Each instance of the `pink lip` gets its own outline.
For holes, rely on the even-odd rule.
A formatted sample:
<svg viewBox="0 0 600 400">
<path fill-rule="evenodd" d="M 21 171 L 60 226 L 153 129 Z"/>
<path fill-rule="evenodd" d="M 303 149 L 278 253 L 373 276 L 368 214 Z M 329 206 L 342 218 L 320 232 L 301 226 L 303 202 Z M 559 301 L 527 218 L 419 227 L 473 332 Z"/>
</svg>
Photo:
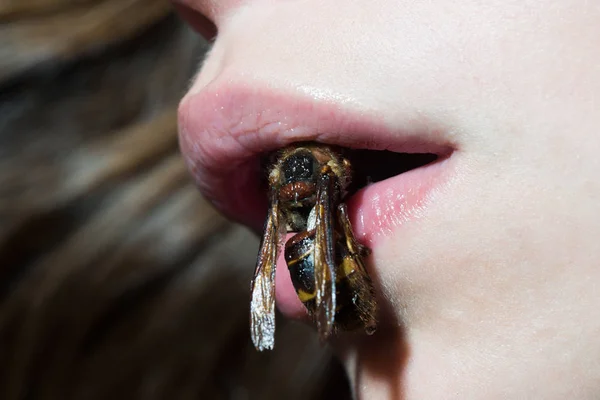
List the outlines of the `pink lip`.
<svg viewBox="0 0 600 400">
<path fill-rule="evenodd" d="M 260 191 L 260 155 L 295 142 L 314 141 L 346 147 L 412 153 L 423 152 L 440 154 L 440 160 L 428 165 L 366 187 L 350 198 L 348 204 L 355 231 L 360 240 L 373 247 L 376 238 L 385 236 L 399 225 L 417 216 L 422 209 L 429 193 L 449 176 L 446 165 L 453 146 L 431 122 L 419 120 L 411 121 L 411 128 L 400 131 L 391 129 L 384 124 L 382 116 L 372 112 L 367 115 L 349 110 L 336 103 L 316 100 L 299 95 L 273 91 L 263 87 L 230 83 L 224 84 L 212 83 L 198 93 L 186 97 L 180 106 L 179 117 L 181 148 L 187 163 L 202 193 L 227 216 L 260 231 L 264 222 L 267 208 L 266 195 Z M 303 308 L 292 289 L 285 265 L 278 265 L 277 299 L 286 314 L 301 315 Z"/>
</svg>

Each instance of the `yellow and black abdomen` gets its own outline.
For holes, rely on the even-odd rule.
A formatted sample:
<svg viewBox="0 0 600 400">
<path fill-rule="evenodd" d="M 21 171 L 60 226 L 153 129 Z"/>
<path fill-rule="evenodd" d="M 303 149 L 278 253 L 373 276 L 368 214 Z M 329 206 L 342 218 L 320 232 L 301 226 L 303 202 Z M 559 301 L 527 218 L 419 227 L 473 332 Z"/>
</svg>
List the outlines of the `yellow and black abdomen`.
<svg viewBox="0 0 600 400">
<path fill-rule="evenodd" d="M 362 328 L 370 331 L 372 307 L 374 307 L 372 289 L 371 285 L 364 285 L 364 275 L 359 278 L 361 265 L 360 255 L 350 254 L 343 241 L 339 239 L 336 243 L 336 305 L 335 324 L 336 328 L 349 331 Z M 291 279 L 299 298 L 311 315 L 315 310 L 315 299 L 316 295 L 315 280 L 314 247 L 314 230 L 298 233 L 288 240 L 285 245 L 285 259 L 290 273 Z"/>
</svg>

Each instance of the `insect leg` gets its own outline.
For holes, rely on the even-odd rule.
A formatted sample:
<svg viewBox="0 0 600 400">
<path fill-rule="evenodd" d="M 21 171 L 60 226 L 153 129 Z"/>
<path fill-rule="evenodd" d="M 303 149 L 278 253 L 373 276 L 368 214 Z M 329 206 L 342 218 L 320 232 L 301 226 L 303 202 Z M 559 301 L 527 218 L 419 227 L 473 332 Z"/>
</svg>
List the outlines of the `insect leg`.
<svg viewBox="0 0 600 400">
<path fill-rule="evenodd" d="M 344 241 L 348 252 L 348 256 L 343 261 L 345 265 L 351 266 L 352 273 L 346 277 L 351 281 L 351 285 L 357 293 L 356 301 L 355 302 L 360 318 L 367 333 L 373 333 L 377 325 L 377 317 L 378 309 L 372 282 L 365 267 L 363 257 L 370 255 L 370 249 L 356 241 L 348 215 L 346 204 L 340 203 L 337 210 L 339 226 L 342 228 Z"/>
</svg>

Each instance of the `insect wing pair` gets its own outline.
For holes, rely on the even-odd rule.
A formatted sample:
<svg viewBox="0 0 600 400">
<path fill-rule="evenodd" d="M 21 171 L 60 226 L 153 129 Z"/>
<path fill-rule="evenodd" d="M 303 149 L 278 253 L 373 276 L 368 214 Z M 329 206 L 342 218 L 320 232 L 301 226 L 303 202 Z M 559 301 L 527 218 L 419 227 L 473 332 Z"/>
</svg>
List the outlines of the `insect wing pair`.
<svg viewBox="0 0 600 400">
<path fill-rule="evenodd" d="M 324 340 L 331 336 L 336 328 L 345 328 L 356 325 L 364 327 L 369 333 L 375 330 L 376 323 L 375 319 L 376 307 L 371 282 L 363 263 L 363 258 L 369 250 L 356 241 L 349 221 L 345 203 L 339 202 L 340 180 L 329 164 L 322 164 L 316 179 L 316 193 L 313 210 L 314 222 L 309 224 L 307 233 L 312 240 L 311 251 L 312 255 L 311 264 L 314 281 L 312 285 L 314 292 L 309 294 L 311 307 L 307 306 L 316 323 L 320 338 Z M 280 196 L 280 187 L 270 184 L 270 207 L 259 252 L 252 288 L 250 325 L 253 344 L 259 350 L 272 349 L 274 345 L 275 323 L 275 272 L 278 256 L 286 231 L 286 223 Z M 340 308 L 353 309 L 352 314 L 345 313 L 347 321 L 337 322 L 336 316 Z M 337 299 L 338 294 L 343 295 L 346 303 L 352 303 L 347 307 Z"/>
</svg>

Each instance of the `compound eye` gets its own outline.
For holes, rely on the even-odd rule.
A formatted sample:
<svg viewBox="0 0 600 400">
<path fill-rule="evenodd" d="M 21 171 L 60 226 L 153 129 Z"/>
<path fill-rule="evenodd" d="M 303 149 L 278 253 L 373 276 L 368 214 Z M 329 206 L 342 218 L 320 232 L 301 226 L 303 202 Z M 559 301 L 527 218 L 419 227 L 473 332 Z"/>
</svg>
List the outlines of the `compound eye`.
<svg viewBox="0 0 600 400">
<path fill-rule="evenodd" d="M 283 161 L 282 167 L 284 174 L 284 184 L 286 184 L 303 181 L 312 181 L 315 169 L 314 165 L 315 161 L 313 156 L 311 154 L 301 153 L 297 153 Z"/>
</svg>

